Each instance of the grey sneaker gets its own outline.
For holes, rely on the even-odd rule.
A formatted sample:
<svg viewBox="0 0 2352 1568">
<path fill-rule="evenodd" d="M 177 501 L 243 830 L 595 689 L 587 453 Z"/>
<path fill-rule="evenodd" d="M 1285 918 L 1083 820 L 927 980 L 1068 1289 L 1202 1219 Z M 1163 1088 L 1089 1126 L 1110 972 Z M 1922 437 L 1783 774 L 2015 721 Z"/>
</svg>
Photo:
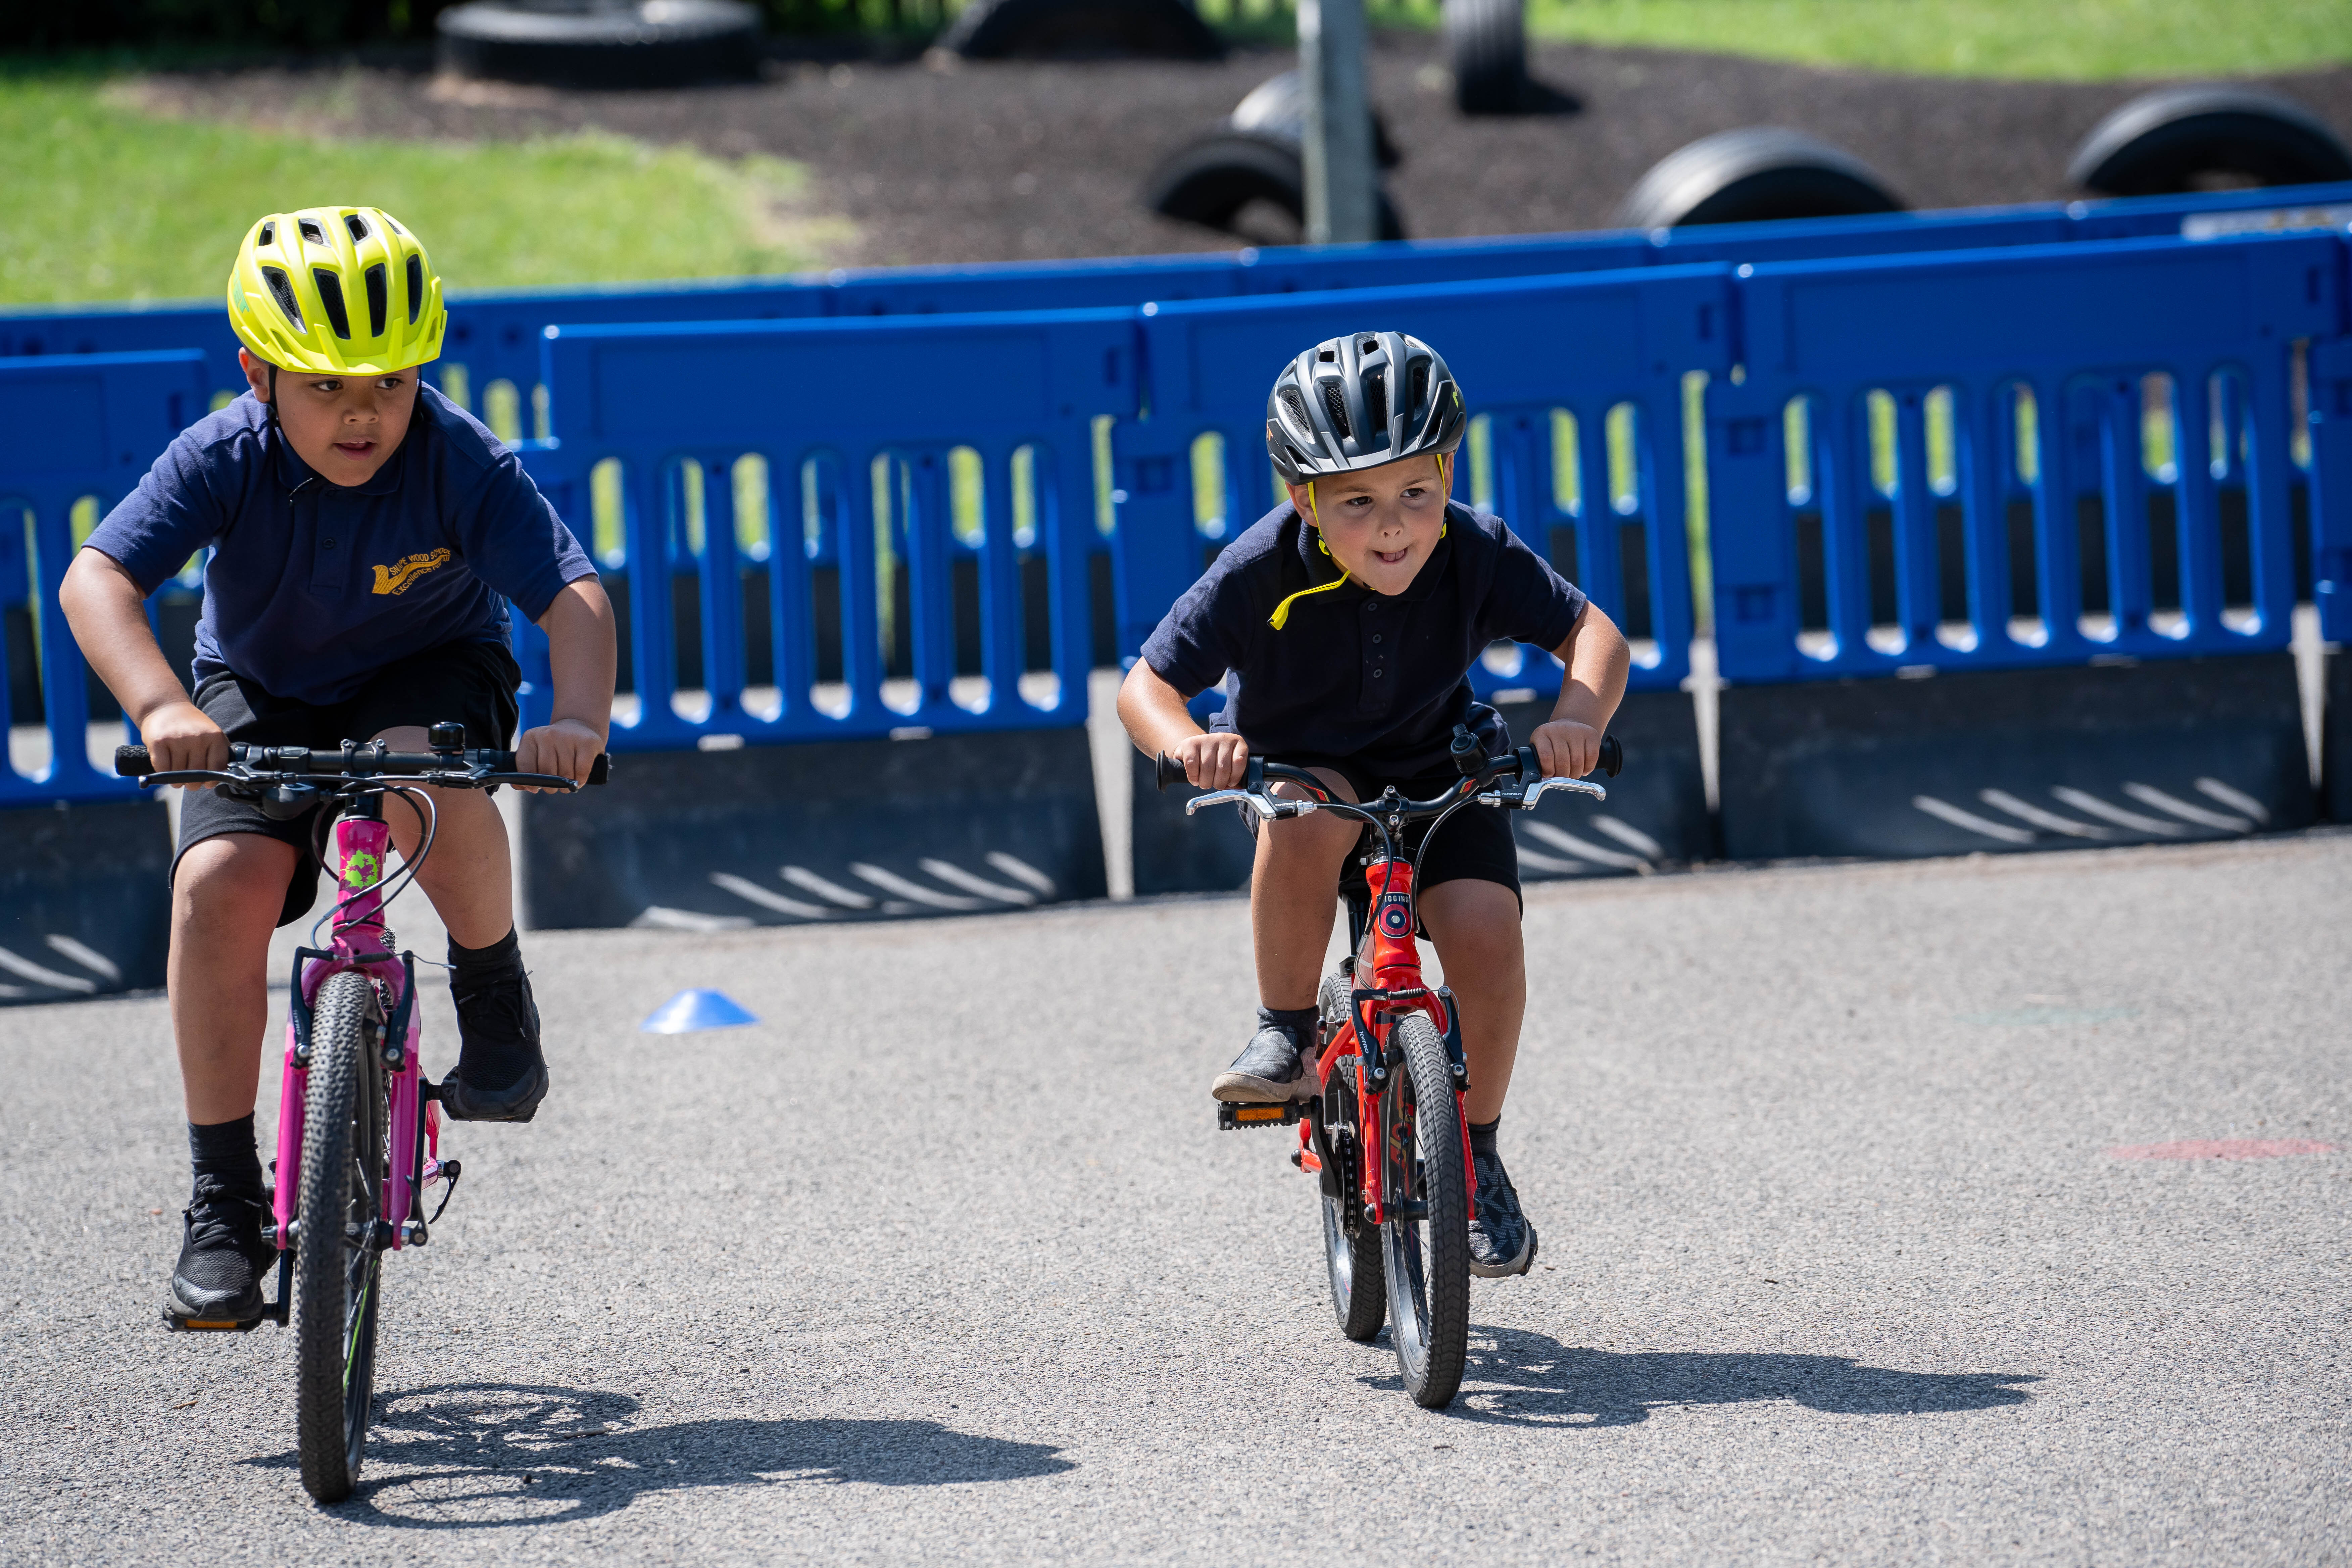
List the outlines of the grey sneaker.
<svg viewBox="0 0 2352 1568">
<path fill-rule="evenodd" d="M 1302 1030 L 1313 1028 L 1314 1010 L 1300 1010 L 1308 1022 L 1304 1026 L 1274 1016 L 1270 1009 L 1260 1008 L 1260 1026 L 1242 1052 L 1213 1085 L 1213 1097 L 1215 1100 L 1247 1103 L 1274 1103 L 1311 1098 L 1318 1090 L 1315 1076 L 1304 1055 L 1299 1038 Z"/>
<path fill-rule="evenodd" d="M 1483 1278 L 1502 1278 L 1525 1274 L 1533 1263 L 1538 1247 L 1535 1229 L 1523 1215 L 1516 1193 L 1497 1152 L 1490 1146 L 1481 1151 L 1474 1145 L 1474 1163 L 1477 1183 L 1468 1230 L 1471 1273 Z"/>
</svg>

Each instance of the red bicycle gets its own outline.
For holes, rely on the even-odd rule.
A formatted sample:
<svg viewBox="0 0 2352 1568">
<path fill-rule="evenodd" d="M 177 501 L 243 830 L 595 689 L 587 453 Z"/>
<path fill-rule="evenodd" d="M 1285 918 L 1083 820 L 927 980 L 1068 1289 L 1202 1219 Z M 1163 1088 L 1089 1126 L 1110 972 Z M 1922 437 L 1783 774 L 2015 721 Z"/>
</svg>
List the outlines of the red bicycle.
<svg viewBox="0 0 2352 1568">
<path fill-rule="evenodd" d="M 1412 884 L 1415 861 L 1452 814 L 1468 805 L 1531 811 L 1547 793 L 1570 792 L 1605 801 L 1605 787 L 1585 780 L 1543 777 L 1532 746 L 1488 758 L 1468 729 L 1457 726 L 1451 751 L 1462 782 L 1430 800 L 1408 800 L 1392 785 L 1376 800 L 1360 805 L 1333 799 L 1318 776 L 1303 768 L 1252 757 L 1243 788 L 1205 793 L 1186 803 L 1186 813 L 1231 803 L 1265 823 L 1325 810 L 1361 818 L 1368 826 L 1363 843 L 1341 885 L 1349 908 L 1349 954 L 1320 985 L 1318 1054 L 1319 1096 L 1281 1103 L 1220 1103 L 1220 1128 L 1298 1124 L 1293 1164 L 1318 1176 L 1321 1191 L 1326 1259 L 1335 1313 L 1347 1338 L 1370 1342 L 1390 1319 L 1403 1388 L 1423 1407 L 1442 1408 L 1454 1399 L 1463 1376 L 1468 1329 L 1468 1218 L 1475 1182 L 1464 1104 L 1470 1079 L 1451 990 L 1423 984 Z M 1601 771 L 1614 777 L 1623 763 L 1619 741 L 1603 737 Z M 1182 765 L 1163 754 L 1156 760 L 1159 787 L 1185 781 Z M 1313 798 L 1283 798 L 1265 793 L 1276 780 L 1303 786 Z M 1402 842 L 1407 826 L 1428 821 L 1416 852 Z"/>
</svg>

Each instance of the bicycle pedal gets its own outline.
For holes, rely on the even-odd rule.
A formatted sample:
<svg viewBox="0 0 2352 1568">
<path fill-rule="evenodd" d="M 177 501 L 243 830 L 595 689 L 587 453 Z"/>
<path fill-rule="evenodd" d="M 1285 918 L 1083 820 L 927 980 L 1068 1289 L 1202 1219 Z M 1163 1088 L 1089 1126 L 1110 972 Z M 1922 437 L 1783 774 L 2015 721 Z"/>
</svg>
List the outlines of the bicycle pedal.
<svg viewBox="0 0 2352 1568">
<path fill-rule="evenodd" d="M 273 1315 L 267 1307 L 261 1315 L 248 1321 L 227 1319 L 202 1319 L 184 1316 L 165 1308 L 159 1312 L 165 1328 L 174 1331 L 217 1332 L 248 1332 Z"/>
<path fill-rule="evenodd" d="M 1291 1100 L 1280 1103 L 1218 1102 L 1218 1122 L 1220 1130 L 1234 1130 L 1245 1127 L 1295 1125 L 1300 1119 L 1304 1101 Z"/>
</svg>

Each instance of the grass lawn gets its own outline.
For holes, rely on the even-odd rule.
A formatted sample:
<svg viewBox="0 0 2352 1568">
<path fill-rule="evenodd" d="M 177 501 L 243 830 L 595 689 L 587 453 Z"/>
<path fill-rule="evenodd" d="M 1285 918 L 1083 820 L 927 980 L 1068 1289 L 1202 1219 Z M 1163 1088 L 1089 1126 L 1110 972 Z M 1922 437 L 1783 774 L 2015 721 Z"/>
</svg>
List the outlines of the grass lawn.
<svg viewBox="0 0 2352 1568">
<path fill-rule="evenodd" d="M 2081 80 L 2247 75 L 2352 62 L 2352 0 L 1528 0 L 1528 26 L 1536 37 L 1587 43 L 1709 52 L 1908 73 Z M 1293 0 L 1196 0 L 1204 16 L 1240 37 L 1288 39 Z M 1439 0 L 1365 0 L 1374 26 L 1419 29 L 1438 25 Z"/>
<path fill-rule="evenodd" d="M 1810 63 L 1928 74 L 2074 79 L 2221 76 L 2291 70 L 2352 61 L 2352 0 L 1529 0 L 1529 29 L 1539 37 L 1602 44 L 1713 51 Z"/>
<path fill-rule="evenodd" d="M 237 240 L 264 212 L 325 204 L 373 205 L 390 210 L 425 240 L 436 267 L 451 287 L 468 290 L 781 272 L 819 265 L 827 230 L 793 216 L 804 176 L 799 166 L 766 157 L 727 162 L 597 132 L 499 145 L 326 139 L 156 117 L 110 98 L 98 74 L 0 71 L 0 147 L 7 148 L 7 174 L 0 181 L 0 304 L 218 297 Z"/>
</svg>

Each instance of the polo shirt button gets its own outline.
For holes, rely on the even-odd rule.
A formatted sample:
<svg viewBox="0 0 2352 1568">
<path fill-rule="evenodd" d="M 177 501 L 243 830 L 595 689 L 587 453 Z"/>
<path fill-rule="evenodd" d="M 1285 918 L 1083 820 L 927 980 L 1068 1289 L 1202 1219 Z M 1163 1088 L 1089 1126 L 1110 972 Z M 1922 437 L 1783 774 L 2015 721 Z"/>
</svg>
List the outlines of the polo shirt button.
<svg viewBox="0 0 2352 1568">
<path fill-rule="evenodd" d="M 336 541 L 331 537 L 322 540 L 322 548 L 331 550 L 336 547 Z"/>
<path fill-rule="evenodd" d="M 1374 634 L 1370 639 L 1373 644 L 1378 645 L 1381 643 L 1383 637 L 1380 634 Z"/>
<path fill-rule="evenodd" d="M 1384 670 L 1380 668 L 1375 668 L 1372 673 L 1373 679 L 1378 679 L 1381 678 L 1384 674 Z"/>
</svg>

